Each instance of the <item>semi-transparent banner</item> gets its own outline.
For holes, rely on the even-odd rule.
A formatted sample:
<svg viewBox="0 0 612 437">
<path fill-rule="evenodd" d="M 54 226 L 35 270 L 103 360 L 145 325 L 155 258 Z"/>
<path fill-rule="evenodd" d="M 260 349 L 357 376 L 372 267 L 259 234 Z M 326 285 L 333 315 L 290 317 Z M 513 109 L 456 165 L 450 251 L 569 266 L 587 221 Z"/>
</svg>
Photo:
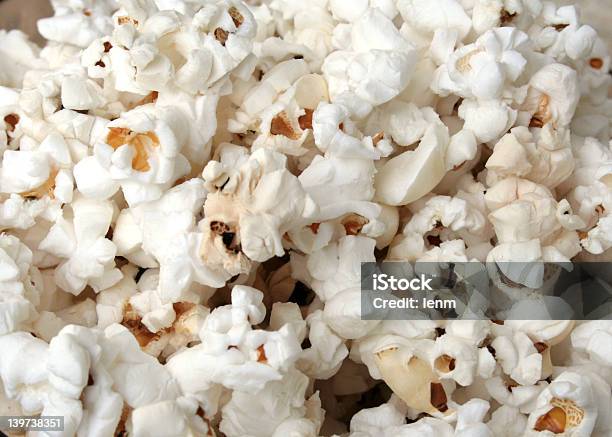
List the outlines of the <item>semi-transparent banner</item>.
<svg viewBox="0 0 612 437">
<path fill-rule="evenodd" d="M 383 262 L 379 263 L 361 263 L 361 317 L 365 320 L 471 319 L 506 320 L 583 320 L 612 319 L 612 262 L 586 262 L 582 263 L 504 262 L 481 263 L 477 262 L 449 263 L 420 262 L 416 263 Z"/>
</svg>

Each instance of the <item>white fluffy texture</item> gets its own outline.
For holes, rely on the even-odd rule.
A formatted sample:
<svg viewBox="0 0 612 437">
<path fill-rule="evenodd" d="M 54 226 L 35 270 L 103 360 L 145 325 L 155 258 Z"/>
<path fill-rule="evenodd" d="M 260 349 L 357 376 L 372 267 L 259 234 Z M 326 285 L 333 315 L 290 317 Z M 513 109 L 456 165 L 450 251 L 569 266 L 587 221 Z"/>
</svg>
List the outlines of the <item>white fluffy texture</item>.
<svg viewBox="0 0 612 437">
<path fill-rule="evenodd" d="M 110 36 L 87 42 L 88 48 L 83 52 L 82 63 L 88 68 L 90 75 L 102 78 L 118 90 L 145 95 L 150 91 L 178 88 L 190 94 L 196 94 L 207 89 L 233 71 L 249 55 L 256 29 L 253 16 L 245 6 L 238 2 L 221 0 L 213 2 L 196 12 L 192 10 L 188 17 L 178 13 L 181 8 L 176 11 L 168 10 L 159 11 L 153 1 L 140 5 L 125 1 L 122 8 L 114 17 L 114 30 Z M 229 11 L 231 7 L 235 7 L 242 19 L 242 23 L 233 21 Z M 103 46 L 103 42 L 109 42 L 113 48 L 106 50 Z M 219 40 L 217 28 L 226 36 Z"/>
<path fill-rule="evenodd" d="M 284 435 L 281 430 L 286 427 L 291 428 L 287 422 L 303 419 L 313 421 L 309 435 L 321 425 L 316 423 L 320 404 L 317 392 L 308 400 L 304 400 L 308 382 L 308 378 L 296 370 L 292 370 L 282 380 L 271 382 L 256 394 L 245 393 L 238 390 L 234 391 L 231 399 L 223 408 L 223 420 L 220 425 L 220 430 L 229 436 L 251 435 L 255 436 Z"/>
<path fill-rule="evenodd" d="M 561 402 L 585 413 L 580 423 L 555 436 L 611 435 L 612 333 L 608 321 L 523 320 L 551 298 L 525 300 L 494 317 L 507 320 L 362 320 L 361 262 L 417 261 L 416 276 L 430 263 L 457 269 L 464 262 L 493 276 L 492 296 L 500 301 L 550 290 L 561 271 L 575 261 L 608 261 L 612 248 L 612 108 L 609 96 L 611 62 L 604 42 L 591 27 L 582 25 L 577 7 L 536 0 L 137 0 L 53 0 L 54 15 L 37 23 L 47 45 L 37 48 L 20 30 L 0 33 L 0 414 L 65 415 L 65 435 L 104 437 L 124 432 L 136 436 L 342 436 L 513 437 L 552 435 L 534 430 L 539 418 Z M 595 284 L 602 290 L 612 290 L 606 272 Z M 386 403 L 370 403 L 393 390 Z M 480 302 L 473 301 L 468 311 L 478 314 Z M 610 307 L 602 304 L 595 313 L 604 316 Z"/>
<path fill-rule="evenodd" d="M 558 399 L 572 402 L 583 414 L 582 420 L 576 425 L 572 426 L 572 434 L 588 436 L 592 434 L 597 418 L 599 405 L 596 404 L 596 400 L 592 383 L 588 377 L 572 372 L 568 371 L 562 373 L 551 382 L 550 386 L 543 390 L 538 397 L 536 404 L 536 408 L 529 416 L 527 430 L 533 430 L 536 420 L 542 415 L 547 413 L 553 400 Z M 526 435 L 541 435 L 541 433 L 532 431 L 528 431 Z M 607 404 L 600 407 L 606 408 Z"/>
<path fill-rule="evenodd" d="M 487 181 L 490 185 L 494 185 L 495 181 L 508 176 L 516 176 L 528 179 L 551 188 L 558 186 L 571 175 L 574 168 L 573 156 L 570 143 L 569 131 L 555 131 L 551 125 L 547 125 L 539 131 L 537 140 L 525 127 L 515 128 L 495 145 L 494 152 L 487 162 Z"/>
<path fill-rule="evenodd" d="M 145 268 L 159 266 L 159 283 L 157 290 L 159 297 L 163 303 L 178 302 L 187 295 L 190 287 L 193 282 L 211 286 L 218 286 L 229 278 L 224 272 L 213 269 L 202 263 L 198 255 L 201 236 L 197 231 L 195 215 L 201 210 L 206 194 L 203 182 L 199 180 L 191 180 L 167 191 L 160 199 L 123 210 L 117 219 L 112 239 L 117 248 L 117 254 L 125 257 L 135 264 Z"/>
<path fill-rule="evenodd" d="M 144 107 L 123 114 L 121 118 L 108 124 L 108 133 L 94 145 L 93 156 L 85 158 L 75 166 L 74 173 L 78 190 L 89 198 L 108 199 L 121 187 L 126 200 L 131 207 L 144 202 L 156 200 L 178 179 L 189 172 L 190 164 L 180 152 L 183 145 L 188 139 L 183 127 L 188 123 L 181 114 L 167 109 L 157 109 L 150 107 Z"/>
<path fill-rule="evenodd" d="M 209 433 L 210 429 L 203 419 L 195 414 L 196 410 L 197 402 L 190 402 L 185 399 L 180 399 L 176 401 L 164 401 L 137 408 L 132 412 L 130 426 L 132 435 L 137 436 L 145 436 L 155 434 L 162 434 L 166 436 L 184 436 L 199 435 Z"/>
<path fill-rule="evenodd" d="M 203 234 L 202 253 L 207 264 L 212 268 L 224 269 L 233 275 L 243 272 L 244 264 L 254 261 L 263 262 L 275 256 L 282 256 L 285 252 L 282 241 L 283 235 L 293 227 L 309 223 L 316 213 L 317 206 L 301 185 L 298 179 L 286 169 L 286 156 L 266 149 L 260 149 L 249 155 L 234 145 L 222 150 L 221 161 L 210 161 L 204 169 L 203 178 L 210 192 L 204 206 L 205 219 L 199 224 Z M 223 224 L 238 240 L 241 248 L 235 253 L 231 251 L 237 246 L 224 241 L 224 237 L 214 231 L 215 223 Z M 241 155 L 238 162 L 232 160 Z"/>
<path fill-rule="evenodd" d="M 29 274 L 32 258 L 32 252 L 15 237 L 3 233 L 0 238 L 0 336 L 24 328 L 23 324 L 35 315 L 35 307 L 38 303 L 38 292 L 33 286 L 30 280 Z"/>
<path fill-rule="evenodd" d="M 88 285 L 98 291 L 113 285 L 121 279 L 122 273 L 115 267 L 114 260 L 116 253 L 116 247 L 110 240 L 105 237 L 111 223 L 113 214 L 113 204 L 108 201 L 96 201 L 83 198 L 78 198 L 71 205 L 71 216 L 59 217 L 50 229 L 48 234 L 40 244 L 39 248 L 66 260 L 55 270 L 55 278 L 58 285 L 67 292 L 77 295 Z"/>
<path fill-rule="evenodd" d="M 386 162 L 379 171 L 376 177 L 376 195 L 380 202 L 392 205 L 406 205 L 419 199 L 432 190 L 443 179 L 446 168 L 446 154 L 449 143 L 448 129 L 441 122 L 434 122 L 427 127 L 416 149 L 404 152 Z"/>
<path fill-rule="evenodd" d="M 265 315 L 265 309 L 261 303 L 263 296 L 260 291 L 247 286 L 235 286 L 232 291 L 232 304 L 214 310 L 206 320 L 200 332 L 201 344 L 185 350 L 173 356 L 168 363 L 168 368 L 184 392 L 195 394 L 210 389 L 213 384 L 220 384 L 228 388 L 255 394 L 269 382 L 280 380 L 298 357 L 300 350 L 295 331 L 286 325 L 276 331 L 253 330 L 250 325 L 260 323 Z"/>
<path fill-rule="evenodd" d="M 20 86 L 24 75 L 29 69 L 34 68 L 39 64 L 38 58 L 40 50 L 36 45 L 29 41 L 26 34 L 18 30 L 7 31 L 5 30 L 0 30 L 0 55 L 0 86 L 6 87 L 17 88 Z"/>
<path fill-rule="evenodd" d="M 332 53 L 325 59 L 322 69 L 329 84 L 330 98 L 334 101 L 341 96 L 347 94 L 362 101 L 366 104 L 377 105 L 387 102 L 400 93 L 406 86 L 411 76 L 411 72 L 416 62 L 417 56 L 409 41 L 404 39 L 392 22 L 384 13 L 377 8 L 370 8 L 361 17 L 353 22 L 350 31 L 350 42 L 348 47 Z"/>
<path fill-rule="evenodd" d="M 431 86 L 436 93 L 443 95 L 453 93 L 461 97 L 485 101 L 501 98 L 508 85 L 514 83 L 525 69 L 527 62 L 521 52 L 527 49 L 527 35 L 511 27 L 504 27 L 491 30 L 478 38 L 474 44 L 465 45 L 450 55 L 446 63 L 437 70 Z"/>
</svg>

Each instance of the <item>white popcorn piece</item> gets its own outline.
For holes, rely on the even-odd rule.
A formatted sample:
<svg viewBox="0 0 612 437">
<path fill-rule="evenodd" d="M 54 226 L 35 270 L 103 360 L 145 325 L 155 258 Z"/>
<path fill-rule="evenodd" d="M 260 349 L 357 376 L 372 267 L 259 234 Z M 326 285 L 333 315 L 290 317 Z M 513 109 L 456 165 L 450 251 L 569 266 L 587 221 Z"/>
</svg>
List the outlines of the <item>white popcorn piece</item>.
<svg viewBox="0 0 612 437">
<path fill-rule="evenodd" d="M 331 100 L 335 102 L 342 94 L 347 93 L 369 104 L 378 105 L 387 102 L 397 95 L 406 87 L 411 76 L 410 71 L 416 62 L 416 56 L 411 44 L 408 40 L 404 39 L 391 20 L 384 15 L 378 8 L 372 8 L 367 11 L 352 24 L 351 33 L 351 50 L 333 52 L 326 58 L 322 68 L 325 77 L 328 82 Z M 388 70 L 394 71 L 391 75 Z"/>
<path fill-rule="evenodd" d="M 200 258 L 199 249 L 202 243 L 202 235 L 197 230 L 195 217 L 201 209 L 206 195 L 206 191 L 201 180 L 193 179 L 169 190 L 158 200 L 141 204 L 135 207 L 123 210 L 117 220 L 112 240 L 117 246 L 118 254 L 145 268 L 159 267 L 159 276 L 158 293 L 162 303 L 178 302 L 185 299 L 189 294 L 189 288 L 193 282 L 211 286 L 222 286 L 231 275 L 219 269 L 205 264 Z"/>
<path fill-rule="evenodd" d="M 112 28 L 110 15 L 112 8 L 108 5 L 90 1 L 80 1 L 71 3 L 63 1 L 54 2 L 55 16 L 43 19 L 38 22 L 38 30 L 46 39 L 60 43 L 69 44 L 73 44 L 79 47 L 85 47 L 92 41 L 105 33 L 110 32 Z"/>
<path fill-rule="evenodd" d="M 510 176 L 522 177 L 551 188 L 558 186 L 571 175 L 574 169 L 574 162 L 570 142 L 568 129 L 561 132 L 554 129 L 548 123 L 538 133 L 537 142 L 526 128 L 521 127 L 512 129 L 510 134 L 505 135 L 495 146 L 493 153 L 487 162 L 487 179 L 488 185 L 494 185 L 496 180 Z"/>
<path fill-rule="evenodd" d="M 312 312 L 308 317 L 307 321 L 309 328 L 309 333 L 308 337 L 311 347 L 303 351 L 297 363 L 298 368 L 308 376 L 323 379 L 333 376 L 339 369 L 343 361 L 348 356 L 348 350 L 342 338 L 335 334 L 325 322 L 323 311 Z"/>
<path fill-rule="evenodd" d="M 387 161 L 377 174 L 375 183 L 376 191 L 376 196 L 381 202 L 391 205 L 405 205 L 415 201 L 422 197 L 434 188 L 442 179 L 445 173 L 445 156 L 449 141 L 448 131 L 445 126 L 437 123 L 428 126 L 417 148 L 413 151 L 407 151 Z"/>
<path fill-rule="evenodd" d="M 285 156 L 265 149 L 259 149 L 242 162 L 235 171 L 228 171 L 222 154 L 221 163 L 211 160 L 204 170 L 203 176 L 205 181 L 214 191 L 208 194 L 204 209 L 205 219 L 199 224 L 203 235 L 201 250 L 202 259 L 207 266 L 214 269 L 223 269 L 233 275 L 249 271 L 251 261 L 264 261 L 275 255 L 282 256 L 284 252 L 282 237 L 287 231 L 301 222 L 307 222 L 309 218 L 314 216 L 316 205 L 303 189 L 298 180 L 285 169 Z M 228 154 L 226 159 L 232 157 Z"/>
<path fill-rule="evenodd" d="M 39 302 L 39 292 L 31 282 L 30 273 L 32 258 L 32 252 L 15 237 L 3 233 L 0 237 L 0 323 L 0 336 L 25 328 L 26 324 L 37 316 L 35 307 Z"/>
<path fill-rule="evenodd" d="M 484 418 L 489 408 L 489 402 L 479 399 L 472 399 L 458 408 L 457 417 L 457 423 L 455 431 L 455 436 L 470 436 L 474 435 L 483 436 L 494 436 L 487 424 L 483 423 Z"/>
<path fill-rule="evenodd" d="M 418 31 L 427 34 L 431 34 L 437 29 L 443 28 L 456 31 L 461 39 L 467 35 L 471 27 L 470 19 L 463 8 L 462 4 L 454 0 L 438 0 L 434 2 L 429 2 L 422 0 L 399 0 L 397 7 L 405 22 Z"/>
<path fill-rule="evenodd" d="M 490 142 L 496 140 L 509 130 L 516 121 L 517 117 L 517 111 L 504 102 L 497 100 L 489 100 L 478 102 L 471 100 L 464 100 L 459 109 L 459 115 L 465 122 L 464 129 L 472 131 L 477 140 L 483 142 Z"/>
<path fill-rule="evenodd" d="M 551 122 L 560 127 L 569 125 L 577 106 L 579 95 L 576 71 L 562 64 L 549 64 L 541 69 L 532 76 L 529 83 L 529 91 L 526 101 L 521 109 L 532 115 L 530 125 L 539 127 Z"/>
<path fill-rule="evenodd" d="M 442 253 L 446 255 L 445 260 L 452 253 L 456 254 L 458 260 L 467 261 L 466 246 L 478 245 L 492 236 L 491 230 L 488 228 L 485 217 L 471 201 L 467 201 L 459 197 L 436 196 L 422 199 L 422 207 L 416 211 L 404 228 L 402 233 L 392 243 L 388 256 L 389 260 L 424 260 L 428 257 L 435 257 Z"/>
<path fill-rule="evenodd" d="M 457 50 L 448 57 L 448 61 L 437 70 L 431 87 L 437 94 L 446 95 L 453 93 L 465 98 L 469 98 L 484 101 L 499 99 L 507 86 L 517 80 L 524 70 L 527 62 L 523 54 L 527 44 L 527 35 L 512 27 L 504 27 L 491 30 L 480 36 L 474 44 L 469 44 Z"/>
<path fill-rule="evenodd" d="M 526 417 L 521 414 L 518 409 L 505 405 L 503 405 L 492 413 L 491 418 L 487 424 L 490 429 L 496 436 L 505 437 L 510 437 L 524 433 L 527 421 Z"/>
<path fill-rule="evenodd" d="M 0 46 L 2 46 L 0 53 L 2 54 L 0 64 L 0 86 L 4 87 L 17 88 L 20 86 L 24 75 L 27 71 L 40 65 L 39 55 L 41 51 L 36 45 L 29 41 L 26 34 L 18 30 L 14 30 L 8 31 L 4 30 L 0 30 Z"/>
<path fill-rule="evenodd" d="M 501 366 L 505 374 L 509 375 L 517 384 L 529 386 L 542 379 L 543 369 L 543 360 L 541 355 L 527 335 L 520 333 L 516 333 L 513 338 L 501 336 L 494 339 L 491 345 L 497 352 L 496 359 Z"/>
<path fill-rule="evenodd" d="M 477 369 L 478 361 L 477 352 L 473 345 L 461 339 L 448 334 L 445 334 L 437 339 L 431 353 L 430 364 L 437 374 L 440 379 L 452 379 L 462 386 L 472 385 Z"/>
<path fill-rule="evenodd" d="M 391 338 L 389 343 L 380 346 L 374 352 L 376 364 L 384 380 L 401 399 L 409 406 L 420 412 L 424 412 L 436 416 L 443 417 L 454 412 L 448 405 L 450 391 L 440 379 L 427 361 L 422 357 L 428 345 L 427 340 L 421 340 L 412 344 L 401 343 Z"/>
<path fill-rule="evenodd" d="M 88 284 L 98 291 L 113 285 L 121 279 L 122 274 L 115 266 L 114 259 L 116 252 L 116 247 L 106 236 L 114 213 L 113 204 L 108 201 L 96 201 L 78 197 L 71 205 L 72 217 L 59 217 L 50 230 L 48 234 L 40 244 L 40 248 L 66 260 L 62 262 L 55 272 L 55 278 L 59 286 L 66 291 L 78 295 Z"/>
<path fill-rule="evenodd" d="M 201 417 L 197 416 L 194 412 L 186 411 L 184 407 L 180 401 L 162 401 L 162 402 L 151 404 L 134 409 L 126 428 L 135 436 L 145 436 L 159 433 L 169 436 L 188 436 L 205 435 L 210 432 L 210 428 Z"/>
<path fill-rule="evenodd" d="M 527 426 L 527 435 L 540 435 L 552 432 L 556 434 L 590 435 L 594 427 L 597 416 L 597 407 L 594 403 L 591 384 L 588 378 L 572 372 L 565 372 L 560 375 L 538 396 L 537 407 L 530 415 Z"/>
<path fill-rule="evenodd" d="M 172 113 L 168 110 L 158 110 L 148 107 L 142 107 L 123 114 L 123 118 L 110 123 L 104 138 L 94 146 L 94 155 L 81 160 L 75 167 L 74 171 L 77 188 L 86 196 L 92 198 L 109 198 L 121 187 L 126 199 L 131 206 L 148 201 L 156 200 L 181 177 L 189 172 L 190 164 L 180 152 L 185 139 L 185 133 L 178 130 L 178 126 L 185 121 L 180 114 Z"/>
<path fill-rule="evenodd" d="M 308 148 L 309 130 L 313 130 L 313 114 L 320 102 L 329 102 L 327 84 L 321 75 L 309 74 L 305 61 L 297 59 L 292 59 L 278 64 L 269 70 L 241 99 L 241 110 L 236 113 L 235 118 L 229 120 L 228 127 L 230 131 L 243 136 L 252 131 L 259 133 L 252 143 L 253 150 L 263 147 L 272 149 L 290 155 L 300 156 L 307 152 Z"/>
<path fill-rule="evenodd" d="M 256 436 L 279 435 L 279 428 L 288 426 L 282 422 L 303 418 L 317 419 L 309 415 L 311 408 L 305 403 L 305 396 L 308 380 L 303 374 L 295 370 L 286 375 L 282 380 L 268 383 L 265 387 L 256 394 L 249 394 L 237 390 L 232 394 L 232 398 L 223 408 L 223 419 L 220 425 L 220 431 L 229 436 L 252 435 Z M 317 401 L 318 397 L 315 393 L 307 402 Z M 315 422 L 315 431 L 321 426 Z"/>
<path fill-rule="evenodd" d="M 546 387 L 546 383 L 539 382 L 538 384 L 526 386 L 518 386 L 506 380 L 501 376 L 494 376 L 484 382 L 486 388 L 491 397 L 501 404 L 518 409 L 522 414 L 528 414 L 535 409 L 536 400 L 538 396 Z M 510 386 L 512 390 L 508 390 Z"/>
<path fill-rule="evenodd" d="M 234 286 L 232 293 L 232 305 L 221 307 L 213 311 L 206 319 L 200 333 L 201 344 L 182 351 L 172 356 L 168 362 L 167 367 L 184 392 L 193 393 L 208 390 L 213 383 L 221 384 L 231 389 L 254 393 L 262 389 L 269 381 L 279 381 L 297 358 L 300 350 L 295 331 L 286 325 L 277 331 L 270 332 L 251 329 L 251 324 L 257 324 L 263 320 L 265 313 L 262 303 L 263 296 L 260 291 L 247 286 Z M 195 358 L 198 363 L 197 368 L 193 368 Z M 193 371 L 183 372 L 190 367 Z M 200 379 L 196 384 L 196 374 Z"/>
<path fill-rule="evenodd" d="M 314 113 L 312 123 L 315 142 L 319 149 L 329 155 L 348 158 L 356 158 L 377 159 L 384 156 L 388 156 L 391 151 L 391 145 L 383 138 L 376 138 L 369 136 L 363 136 L 356 128 L 350 117 L 354 109 L 345 104 L 349 103 L 346 98 L 342 103 L 329 104 L 322 102 Z"/>
<path fill-rule="evenodd" d="M 609 366 L 612 361 L 612 352 L 608 340 L 610 336 L 610 327 L 603 321 L 590 321 L 579 325 L 571 332 L 571 341 L 573 346 L 579 350 L 585 350 L 594 362 L 603 366 Z"/>
</svg>

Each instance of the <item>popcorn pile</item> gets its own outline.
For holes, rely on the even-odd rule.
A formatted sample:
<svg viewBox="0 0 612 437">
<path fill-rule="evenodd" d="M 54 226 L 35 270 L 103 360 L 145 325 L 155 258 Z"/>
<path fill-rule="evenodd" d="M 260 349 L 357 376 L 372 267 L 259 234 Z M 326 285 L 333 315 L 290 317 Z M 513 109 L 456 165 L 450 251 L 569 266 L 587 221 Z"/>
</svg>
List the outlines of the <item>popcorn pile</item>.
<svg viewBox="0 0 612 437">
<path fill-rule="evenodd" d="M 65 431 L 28 434 L 64 436 L 319 436 L 612 436 L 612 323 L 605 321 L 365 321 L 360 318 L 360 263 L 375 260 L 463 262 L 539 261 L 554 262 L 609 260 L 612 250 L 612 99 L 608 98 L 610 58 L 593 28 L 580 24 L 577 8 L 536 0 L 223 0 L 52 0 L 56 16 L 39 20 L 39 31 L 49 42 L 39 49 L 20 31 L 0 31 L 0 361 L 0 415 L 63 415 Z M 496 284 L 503 293 L 526 292 L 550 279 L 543 271 L 526 278 L 505 270 Z"/>
</svg>

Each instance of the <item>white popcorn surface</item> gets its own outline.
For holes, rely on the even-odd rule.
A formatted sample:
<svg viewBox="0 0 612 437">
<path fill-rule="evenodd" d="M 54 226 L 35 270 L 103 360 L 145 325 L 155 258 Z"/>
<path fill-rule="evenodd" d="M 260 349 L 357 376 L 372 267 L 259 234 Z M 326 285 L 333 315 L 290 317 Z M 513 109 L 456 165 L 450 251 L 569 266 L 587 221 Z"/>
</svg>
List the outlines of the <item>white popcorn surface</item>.
<svg viewBox="0 0 612 437">
<path fill-rule="evenodd" d="M 611 261 L 612 254 L 612 111 L 610 57 L 596 30 L 580 22 L 580 7 L 543 0 L 51 0 L 55 15 L 38 21 L 38 30 L 47 42 L 40 48 L 19 30 L 0 30 L 0 415 L 64 415 L 64 431 L 27 433 L 33 436 L 422 437 L 610 437 L 612 433 L 612 325 L 609 321 L 361 320 L 360 263 L 376 261 L 489 262 L 497 290 L 506 297 L 550 285 L 556 274 L 535 268 L 526 275 L 503 262 Z"/>
</svg>

